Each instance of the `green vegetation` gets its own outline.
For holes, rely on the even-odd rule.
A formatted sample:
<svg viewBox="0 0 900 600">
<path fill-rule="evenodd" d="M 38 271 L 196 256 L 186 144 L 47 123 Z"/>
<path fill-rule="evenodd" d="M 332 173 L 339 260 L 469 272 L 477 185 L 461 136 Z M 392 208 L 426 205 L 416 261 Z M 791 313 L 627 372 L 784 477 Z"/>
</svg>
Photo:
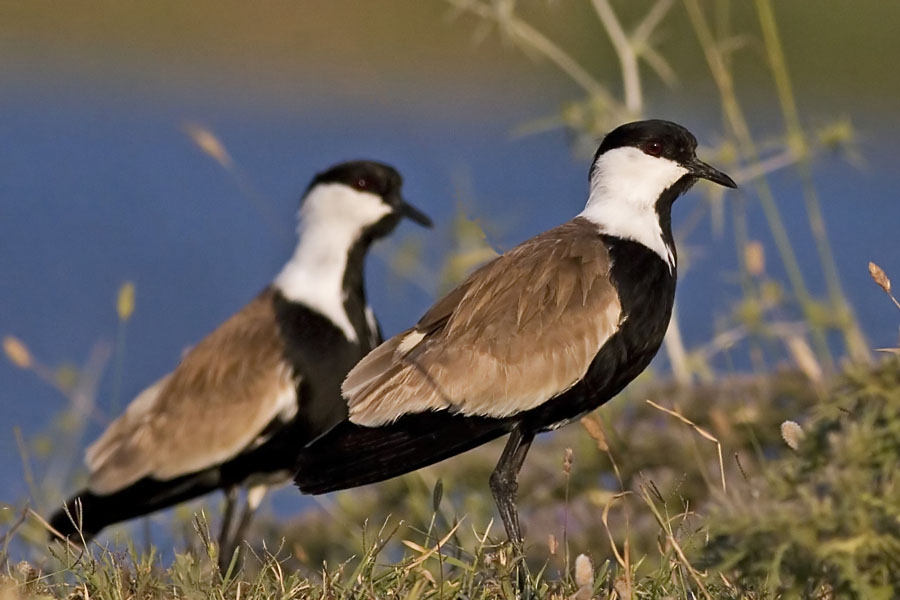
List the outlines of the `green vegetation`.
<svg viewBox="0 0 900 600">
<path fill-rule="evenodd" d="M 850 369 L 834 390 L 812 409 L 807 425 L 788 424 L 784 429 L 786 440 L 796 447 L 796 454 L 765 463 L 759 474 L 744 481 L 711 513 L 706 523 L 710 540 L 702 553 L 710 566 L 733 576 L 734 584 L 743 590 L 779 590 L 789 597 L 875 598 L 896 598 L 900 587 L 900 486 L 900 365 L 892 358 L 876 370 Z"/>
<path fill-rule="evenodd" d="M 730 381 L 717 388 L 697 388 L 690 393 L 644 387 L 643 394 L 675 400 L 685 409 L 676 416 L 633 397 L 617 403 L 598 420 L 595 415 L 583 428 L 571 427 L 544 444 L 524 473 L 521 507 L 529 541 L 528 562 L 534 589 L 547 598 L 689 598 L 691 593 L 708 598 L 893 598 L 900 587 L 900 535 L 897 467 L 900 445 L 900 362 L 893 357 L 874 370 L 855 366 L 838 378 L 829 392 L 810 396 L 802 378 L 788 374 L 756 381 Z M 217 550 L 204 515 L 175 522 L 190 543 L 165 566 L 154 552 L 91 545 L 87 551 L 34 541 L 31 561 L 18 563 L 5 554 L 13 537 L 43 531 L 27 513 L 9 521 L 0 557 L 6 564 L 0 583 L 0 597 L 161 598 L 383 598 L 514 598 L 509 576 L 512 559 L 500 528 L 491 523 L 492 505 L 482 492 L 493 454 L 485 449 L 421 473 L 355 492 L 338 494 L 328 513 L 309 512 L 287 527 L 269 517 L 256 527 L 256 540 L 279 540 L 273 549 L 258 541 L 223 574 L 216 568 Z M 706 411 L 709 394 L 731 402 Z M 619 493 L 608 492 L 602 483 L 611 477 Z M 789 414 L 798 420 L 779 427 L 777 419 Z M 587 577 L 586 558 L 574 559 L 581 552 L 594 557 Z M 729 449 L 719 462 L 717 446 Z"/>
<path fill-rule="evenodd" d="M 686 19 L 694 36 L 677 42 L 701 47 L 723 115 L 719 143 L 703 153 L 739 180 L 746 195 L 730 209 L 729 236 L 735 240 L 742 296 L 709 342 L 693 349 L 682 344 L 677 317 L 664 347 L 672 373 L 647 373 L 620 397 L 581 422 L 538 442 L 522 473 L 520 509 L 529 545 L 527 560 L 534 591 L 546 598 L 895 598 L 900 593 L 900 351 L 890 349 L 874 361 L 841 286 L 819 206 L 811 165 L 825 151 L 853 152 L 853 127 L 843 118 L 810 129 L 797 103 L 771 0 L 741 3 L 660 0 L 627 10 L 633 26 L 626 26 L 608 0 L 592 0 L 594 38 L 603 30 L 620 64 L 622 97 L 566 51 L 561 39 L 542 33 L 531 5 L 526 18 L 510 0 L 447 0 L 454 9 L 500 31 L 506 40 L 559 69 L 583 91 L 551 118 L 522 127 L 523 133 L 551 125 L 571 131 L 577 150 L 586 148 L 613 125 L 644 114 L 647 70 L 669 83 L 680 70 L 657 43 L 660 26 L 670 18 Z M 259 520 L 245 552 L 224 575 L 215 567 L 217 550 L 205 519 L 176 511 L 173 537 L 185 540 L 171 564 L 163 564 L 155 553 L 93 544 L 86 551 L 45 544 L 42 522 L 26 506 L 0 508 L 0 600 L 34 597 L 89 598 L 514 598 L 509 576 L 512 562 L 485 486 L 498 447 L 489 446 L 410 476 L 333 497 L 332 501 L 285 524 L 268 515 Z M 41 513 L 48 498 L 59 498 L 72 479 L 85 423 L 94 413 L 92 392 L 112 351 L 100 346 L 84 370 L 44 367 L 18 339 L 4 339 L 6 357 L 60 389 L 71 405 L 44 438 L 21 442 L 24 463 L 47 461 L 40 481 L 29 475 L 32 505 Z M 799 178 L 826 290 L 816 291 L 801 268 L 768 177 L 782 169 L 795 169 Z M 753 134 L 738 92 L 734 64 L 753 48 L 769 73 L 784 130 L 776 140 Z M 445 285 L 491 254 L 480 227 L 463 217 L 450 228 L 458 253 L 444 264 L 442 281 L 426 281 L 429 290 Z M 413 259 L 416 247 L 394 248 L 390 259 L 398 275 L 425 281 Z M 707 215 L 723 232 L 726 228 L 720 191 L 712 187 L 693 224 Z M 717 372 L 716 359 L 744 351 L 755 366 L 750 375 Z M 750 232 L 745 215 L 747 202 L 760 202 L 769 231 Z M 134 302 L 134 288 L 126 288 L 119 304 L 121 343 Z M 773 238 L 780 269 L 767 268 L 760 237 Z M 215 158 L 225 150 L 205 130 L 198 144 Z M 888 276 L 873 266 L 872 279 L 890 295 Z M 122 368 L 122 343 L 116 353 L 116 372 Z M 679 232 L 682 248 L 691 230 Z"/>
</svg>

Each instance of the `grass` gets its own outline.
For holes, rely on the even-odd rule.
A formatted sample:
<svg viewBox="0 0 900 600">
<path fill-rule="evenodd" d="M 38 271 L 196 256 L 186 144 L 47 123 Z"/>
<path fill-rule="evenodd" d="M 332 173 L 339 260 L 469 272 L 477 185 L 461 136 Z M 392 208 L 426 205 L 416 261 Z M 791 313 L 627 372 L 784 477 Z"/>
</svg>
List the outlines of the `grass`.
<svg viewBox="0 0 900 600">
<path fill-rule="evenodd" d="M 521 510 L 529 543 L 528 564 L 533 589 L 546 598 L 691 598 L 830 597 L 889 598 L 900 586 L 900 563 L 889 559 L 900 549 L 897 461 L 900 453 L 900 360 L 890 356 L 875 369 L 855 366 L 835 378 L 825 393 L 810 395 L 801 374 L 787 373 L 764 380 L 734 380 L 713 388 L 672 389 L 647 381 L 631 394 L 658 399 L 651 403 L 627 398 L 543 443 L 523 470 Z M 181 526 L 190 532 L 188 546 L 165 564 L 156 551 L 91 544 L 86 551 L 54 545 L 50 549 L 31 534 L 32 560 L 15 562 L 7 553 L 11 541 L 29 527 L 44 532 L 27 513 L 10 511 L 2 540 L 3 586 L 10 598 L 161 598 L 166 597 L 279 598 L 515 598 L 509 575 L 513 559 L 483 491 L 493 456 L 490 449 L 464 455 L 442 466 L 380 485 L 337 495 L 329 513 L 310 512 L 286 526 L 269 516 L 256 526 L 249 552 L 221 574 L 216 566 L 217 549 L 203 515 Z M 792 446 L 783 440 L 781 422 L 789 416 L 797 428 Z M 580 582 L 575 577 L 576 554 L 594 559 L 588 570 L 583 557 Z M 710 412 L 708 399 L 713 390 L 720 405 Z M 585 569 L 591 573 L 590 592 L 585 591 Z"/>
<path fill-rule="evenodd" d="M 741 295 L 713 340 L 694 348 L 684 347 L 676 317 L 665 347 L 671 373 L 648 373 L 607 406 L 575 425 L 538 441 L 522 473 L 520 508 L 528 542 L 526 563 L 532 588 L 540 598 L 892 598 L 900 595 L 900 477 L 900 349 L 888 348 L 874 361 L 840 283 L 810 167 L 820 154 L 852 143 L 853 128 L 843 119 L 808 130 L 796 101 L 771 1 L 755 0 L 758 30 L 743 22 L 736 31 L 732 3 L 663 0 L 647 3 L 633 27 L 623 23 L 609 0 L 592 0 L 598 35 L 608 37 L 620 65 L 622 98 L 565 50 L 564 40 L 554 40 L 519 14 L 515 0 L 447 0 L 455 11 L 494 27 L 528 55 L 540 57 L 575 82 L 582 94 L 546 121 L 572 132 L 576 148 L 593 146 L 597 137 L 619 122 L 643 115 L 646 70 L 671 83 L 678 75 L 657 44 L 659 30 L 675 11 L 682 10 L 706 61 L 723 116 L 718 146 L 708 149 L 742 185 L 746 194 L 731 212 L 730 235 L 735 239 Z M 262 514 L 241 557 L 222 573 L 207 517 L 176 510 L 172 537 L 186 540 L 170 560 L 134 544 L 89 545 L 85 551 L 45 543 L 45 529 L 27 505 L 0 506 L 0 600 L 27 598 L 108 599 L 205 598 L 515 598 L 510 572 L 515 561 L 496 522 L 486 483 L 499 447 L 492 445 L 400 479 L 336 495 L 320 510 L 306 512 L 287 524 Z M 99 345 L 82 369 L 46 367 L 16 337 L 3 339 L 7 358 L 60 390 L 70 406 L 45 438 L 20 442 L 34 509 L 41 514 L 72 480 L 86 420 L 99 417 L 93 399 L 106 364 L 114 355 L 116 380 L 123 369 L 125 326 L 134 307 L 134 287 L 126 287 L 119 299 L 120 341 L 115 350 Z M 738 93 L 733 61 L 750 38 L 765 58 L 783 120 L 783 132 L 753 133 Z M 768 177 L 786 168 L 798 172 L 825 290 L 812 290 L 799 263 Z M 460 217 L 451 230 L 457 254 L 446 261 L 440 279 L 420 270 L 415 246 L 394 248 L 391 265 L 430 290 L 445 286 L 492 253 L 478 224 Z M 187 132 L 259 204 L 260 200 L 212 132 L 191 124 Z M 785 280 L 771 274 L 759 237 L 748 230 L 746 203 L 760 203 Z M 714 191 L 692 223 L 707 217 L 721 229 L 727 228 L 720 192 Z M 738 348 L 747 353 L 754 368 L 750 373 L 721 372 Z M 873 281 L 897 304 L 888 275 L 871 264 Z M 679 232 L 680 243 L 691 234 L 689 225 Z"/>
<path fill-rule="evenodd" d="M 900 480 L 896 474 L 900 449 L 900 369 L 896 360 L 888 360 L 877 370 L 852 370 L 845 374 L 839 387 L 814 409 L 796 442 L 795 454 L 766 464 L 758 474 L 739 483 L 738 490 L 712 512 L 707 522 L 711 539 L 704 553 L 709 564 L 734 575 L 734 582 L 743 590 L 770 589 L 791 597 L 826 597 L 895 598 L 900 588 L 900 548 Z"/>
</svg>

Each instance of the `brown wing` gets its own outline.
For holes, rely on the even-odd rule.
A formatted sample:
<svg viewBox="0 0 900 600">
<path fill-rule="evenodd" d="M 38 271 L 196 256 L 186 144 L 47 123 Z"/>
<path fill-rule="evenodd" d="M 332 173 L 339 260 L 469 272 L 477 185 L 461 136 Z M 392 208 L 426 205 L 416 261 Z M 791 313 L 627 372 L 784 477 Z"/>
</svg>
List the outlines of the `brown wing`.
<svg viewBox="0 0 900 600">
<path fill-rule="evenodd" d="M 140 394 L 87 451 L 86 460 L 90 472 L 89 489 L 96 494 L 108 494 L 148 476 L 164 480 L 210 467 L 234 456 L 252 444 L 270 422 L 277 417 L 290 418 L 296 410 L 296 386 L 290 370 L 282 360 L 283 343 L 278 332 L 273 308 L 271 291 L 267 290 L 205 338 L 187 354 L 175 370 Z"/>
<path fill-rule="evenodd" d="M 541 234 L 480 268 L 459 287 L 437 303 L 414 328 L 392 338 L 361 361 L 344 381 L 343 392 L 348 401 L 351 422 L 367 426 L 384 425 L 406 414 L 434 410 L 453 410 L 463 414 L 503 418 L 535 407 L 571 387 L 583 377 L 596 353 L 620 324 L 621 309 L 615 289 L 609 280 L 610 258 L 594 227 L 579 218 Z"/>
</svg>

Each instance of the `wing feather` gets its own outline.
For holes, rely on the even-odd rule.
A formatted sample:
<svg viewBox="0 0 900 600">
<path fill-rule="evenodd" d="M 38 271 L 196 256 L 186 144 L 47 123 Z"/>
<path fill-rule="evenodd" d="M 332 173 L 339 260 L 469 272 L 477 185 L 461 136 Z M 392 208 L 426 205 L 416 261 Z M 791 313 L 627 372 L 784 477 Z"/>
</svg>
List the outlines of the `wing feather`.
<svg viewBox="0 0 900 600">
<path fill-rule="evenodd" d="M 368 426 L 385 425 L 405 415 L 431 410 L 449 410 L 463 414 L 502 418 L 533 408 L 570 388 L 583 377 L 595 355 L 620 324 L 621 308 L 616 291 L 609 279 L 610 258 L 593 227 L 576 219 L 527 241 L 476 271 L 459 287 L 440 300 L 413 329 L 400 334 L 363 359 L 350 373 L 343 388 L 353 423 Z"/>
<path fill-rule="evenodd" d="M 86 461 L 90 471 L 89 489 L 98 494 L 112 493 L 147 476 L 164 480 L 204 469 L 229 459 L 251 445 L 275 418 L 289 419 L 297 410 L 296 387 L 292 371 L 283 361 L 283 345 L 275 318 L 271 290 L 266 290 L 255 299 L 190 350 L 174 371 L 137 396 L 127 409 L 87 451 Z"/>
</svg>

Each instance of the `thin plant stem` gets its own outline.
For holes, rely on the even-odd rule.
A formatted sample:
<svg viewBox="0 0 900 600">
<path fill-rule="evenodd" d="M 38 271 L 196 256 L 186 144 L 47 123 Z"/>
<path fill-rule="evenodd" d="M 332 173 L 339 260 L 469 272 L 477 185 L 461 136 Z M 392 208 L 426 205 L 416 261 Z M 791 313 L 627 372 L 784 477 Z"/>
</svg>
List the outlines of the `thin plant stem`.
<svg viewBox="0 0 900 600">
<path fill-rule="evenodd" d="M 512 39 L 522 42 L 551 62 L 567 75 L 588 94 L 599 99 L 602 103 L 612 108 L 618 107 L 619 104 L 606 88 L 576 61 L 548 38 L 524 21 L 508 11 L 499 11 L 484 3 L 467 0 L 446 0 L 456 8 L 473 13 L 484 19 L 496 22 Z"/>
<path fill-rule="evenodd" d="M 790 147 L 796 147 L 799 159 L 797 168 L 803 184 L 805 204 L 832 306 L 843 318 L 837 322 L 843 334 L 849 354 L 857 362 L 868 363 L 871 359 L 864 337 L 842 288 L 835 260 L 828 237 L 819 199 L 815 186 L 809 159 L 808 145 L 801 124 L 776 21 L 770 0 L 756 0 L 756 6 L 768 58 L 785 122 Z"/>
<path fill-rule="evenodd" d="M 691 371 L 688 363 L 687 352 L 684 345 L 679 323 L 677 316 L 677 301 L 675 306 L 673 306 L 672 315 L 664 340 L 666 351 L 668 356 L 674 379 L 679 385 L 688 386 L 691 382 Z"/>
<path fill-rule="evenodd" d="M 750 241 L 747 229 L 746 202 L 742 198 L 738 198 L 733 211 L 733 224 L 736 252 L 739 258 L 740 282 L 743 297 L 758 303 L 762 302 L 759 292 L 748 269 L 744 257 L 744 253 Z M 763 351 L 757 336 L 750 336 L 750 359 L 755 371 L 761 373 L 765 371 L 765 366 L 762 362 Z"/>
<path fill-rule="evenodd" d="M 115 349 L 113 376 L 113 387 L 109 407 L 109 411 L 113 414 L 117 413 L 121 403 L 121 398 L 122 382 L 124 370 L 124 361 L 126 338 L 127 320 L 120 318 L 117 330 Z"/>
<path fill-rule="evenodd" d="M 640 23 L 633 31 L 631 37 L 631 43 L 637 55 L 643 58 L 647 63 L 667 85 L 674 86 L 677 82 L 677 76 L 663 56 L 650 46 L 650 39 L 653 32 L 674 4 L 674 0 L 658 0 Z"/>
<path fill-rule="evenodd" d="M 634 29 L 631 40 L 633 45 L 639 49 L 646 47 L 654 30 L 658 27 L 662 20 L 674 4 L 674 0 L 658 0 L 644 18 L 638 26 Z"/>
<path fill-rule="evenodd" d="M 619 60 L 622 73 L 626 110 L 632 115 L 639 115 L 643 108 L 643 101 L 637 56 L 634 47 L 623 29 L 608 0 L 593 0 L 593 6 L 607 33 Z"/>
<path fill-rule="evenodd" d="M 41 496 L 31 465 L 30 455 L 26 441 L 19 426 L 13 426 L 13 432 L 19 453 L 23 471 L 23 477 L 31 495 L 32 500 L 39 509 L 42 507 Z"/>
<path fill-rule="evenodd" d="M 688 15 L 702 48 L 713 78 L 718 88 L 727 122 L 734 133 L 743 155 L 753 163 L 758 162 L 760 158 L 751 134 L 748 123 L 739 104 L 730 72 L 698 0 L 684 0 Z M 755 188 L 771 233 L 797 300 L 810 327 L 818 353 L 829 368 L 834 363 L 827 343 L 825 329 L 816 314 L 814 301 L 808 290 L 799 264 L 770 186 L 765 178 L 755 180 Z"/>
</svg>

